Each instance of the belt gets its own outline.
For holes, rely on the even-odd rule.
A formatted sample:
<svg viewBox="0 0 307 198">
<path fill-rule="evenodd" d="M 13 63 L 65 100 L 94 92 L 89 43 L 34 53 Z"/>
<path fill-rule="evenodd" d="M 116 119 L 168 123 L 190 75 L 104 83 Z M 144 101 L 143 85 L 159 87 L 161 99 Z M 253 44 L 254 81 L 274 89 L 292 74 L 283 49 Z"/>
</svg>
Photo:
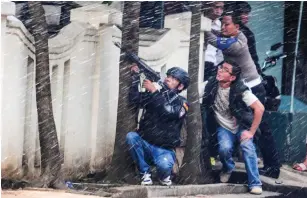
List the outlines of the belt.
<svg viewBox="0 0 307 198">
<path fill-rule="evenodd" d="M 254 87 L 260 84 L 261 84 L 262 81 L 260 77 L 257 78 L 248 82 L 247 83 L 245 79 L 243 79 L 244 84 L 250 88 Z"/>
</svg>

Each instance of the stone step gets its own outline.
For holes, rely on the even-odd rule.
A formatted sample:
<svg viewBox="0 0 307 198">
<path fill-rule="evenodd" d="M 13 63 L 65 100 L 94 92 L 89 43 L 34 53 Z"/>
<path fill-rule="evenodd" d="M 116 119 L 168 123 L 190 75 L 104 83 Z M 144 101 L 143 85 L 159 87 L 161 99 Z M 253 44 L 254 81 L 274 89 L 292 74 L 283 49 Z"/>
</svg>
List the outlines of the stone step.
<svg viewBox="0 0 307 198">
<path fill-rule="evenodd" d="M 208 195 L 203 195 L 201 194 L 193 196 L 188 196 L 190 195 L 184 196 L 176 196 L 158 197 L 150 197 L 153 198 L 271 198 L 282 197 L 282 194 L 274 192 L 265 191 L 260 195 L 254 195 L 249 193 L 235 194 L 226 194 Z"/>
<path fill-rule="evenodd" d="M 287 181 L 294 181 L 298 182 L 305 183 L 307 184 L 307 172 L 301 172 L 291 169 L 293 168 L 287 165 L 283 165 L 280 170 L 280 176 L 277 180 L 282 182 Z M 238 162 L 236 162 L 236 170 L 242 171 L 246 172 L 244 163 Z"/>
<path fill-rule="evenodd" d="M 307 183 L 307 172 L 302 172 L 294 170 L 293 168 L 287 165 L 283 165 L 281 169 L 281 174 L 280 176 L 284 178 L 286 178 L 297 181 L 305 183 Z"/>
</svg>

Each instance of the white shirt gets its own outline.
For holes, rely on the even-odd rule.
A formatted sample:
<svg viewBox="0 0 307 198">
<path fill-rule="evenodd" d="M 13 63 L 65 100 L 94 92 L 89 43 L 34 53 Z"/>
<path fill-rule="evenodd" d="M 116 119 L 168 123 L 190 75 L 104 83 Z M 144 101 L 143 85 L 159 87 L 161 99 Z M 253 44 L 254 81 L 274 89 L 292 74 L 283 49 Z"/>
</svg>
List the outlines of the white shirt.
<svg viewBox="0 0 307 198">
<path fill-rule="evenodd" d="M 214 63 L 214 65 L 216 65 L 223 61 L 223 56 L 222 52 L 213 46 L 212 45 L 208 44 L 206 50 L 204 52 L 204 60 L 210 62 Z M 212 21 L 211 27 L 212 29 L 220 31 L 221 29 L 221 21 L 219 19 L 215 19 L 217 20 Z M 210 18 L 209 20 L 211 20 Z"/>
<path fill-rule="evenodd" d="M 213 109 L 215 114 L 215 118 L 218 124 L 222 127 L 230 131 L 234 134 L 238 132 L 239 127 L 235 118 L 231 114 L 229 107 L 229 95 L 230 87 L 226 88 L 223 88 L 219 86 L 218 89 L 216 97 L 214 102 Z M 247 106 L 249 106 L 259 99 L 249 90 L 248 90 L 244 92 L 243 91 L 242 98 L 243 100 Z"/>
</svg>

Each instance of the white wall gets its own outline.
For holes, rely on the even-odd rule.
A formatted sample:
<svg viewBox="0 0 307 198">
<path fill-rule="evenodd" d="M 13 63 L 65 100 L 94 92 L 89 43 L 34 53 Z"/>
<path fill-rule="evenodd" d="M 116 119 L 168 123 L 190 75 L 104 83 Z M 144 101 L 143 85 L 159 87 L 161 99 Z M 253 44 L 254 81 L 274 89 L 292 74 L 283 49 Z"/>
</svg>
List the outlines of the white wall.
<svg viewBox="0 0 307 198">
<path fill-rule="evenodd" d="M 67 177 L 77 177 L 86 175 L 90 171 L 104 168 L 110 161 L 113 151 L 115 135 L 117 114 L 117 105 L 119 93 L 119 64 L 120 50 L 114 46 L 113 41 L 121 41 L 121 31 L 112 24 L 116 23 L 120 26 L 122 14 L 118 11 L 104 6 L 91 6 L 72 10 L 72 22 L 63 28 L 57 36 L 48 40 L 49 48 L 50 70 L 52 102 L 55 121 L 60 147 L 61 154 L 64 158 L 64 172 Z M 0 109 L 1 115 L 2 157 L 2 177 L 32 177 L 39 176 L 40 170 L 40 151 L 38 133 L 35 82 L 35 52 L 32 35 L 28 32 L 20 21 L 13 16 L 13 12 L 9 14 L 2 11 L 1 15 L 2 25 L 1 43 L 2 51 L 1 74 L 6 74 L 0 79 L 1 85 L 1 104 Z M 155 70 L 160 72 L 163 66 L 165 71 L 172 66 L 179 66 L 188 69 L 189 34 L 179 29 L 172 28 L 161 34 L 156 32 L 151 35 L 147 33 L 141 33 L 140 38 L 151 38 L 153 41 L 144 41 L 140 39 L 139 56 L 150 66 Z M 97 11 L 106 13 L 103 17 L 97 16 Z M 22 157 L 24 153 L 24 160 L 25 167 L 22 167 Z M 88 23 L 84 17 L 93 17 Z"/>
<path fill-rule="evenodd" d="M 1 149 L 2 147 L 1 157 L 2 177 L 9 176 L 15 178 L 21 177 L 23 175 L 22 164 L 22 157 L 24 152 L 28 154 L 31 148 L 24 150 L 24 144 L 28 145 L 30 141 L 25 141 L 25 135 L 31 133 L 30 123 L 32 118 L 28 114 L 31 108 L 31 95 L 28 90 L 31 90 L 31 79 L 33 76 L 33 67 L 34 55 L 33 38 L 18 20 L 14 17 L 15 5 L 9 2 L 2 3 L 1 16 L 1 20 L 2 24 L 1 29 L 2 32 L 1 37 L 2 42 L 1 61 L 1 110 Z"/>
</svg>

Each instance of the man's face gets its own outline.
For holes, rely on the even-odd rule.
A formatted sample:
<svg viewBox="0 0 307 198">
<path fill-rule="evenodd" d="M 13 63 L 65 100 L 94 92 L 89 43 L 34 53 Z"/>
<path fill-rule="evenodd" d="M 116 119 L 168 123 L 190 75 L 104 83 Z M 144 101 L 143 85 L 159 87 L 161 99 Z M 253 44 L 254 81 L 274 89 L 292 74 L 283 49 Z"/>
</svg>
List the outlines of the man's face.
<svg viewBox="0 0 307 198">
<path fill-rule="evenodd" d="M 175 89 L 179 87 L 180 83 L 181 82 L 177 79 L 170 75 L 169 75 L 165 78 L 164 82 L 168 87 L 170 89 Z"/>
<path fill-rule="evenodd" d="M 224 62 L 226 63 L 224 63 L 218 67 L 218 70 L 216 78 L 219 82 L 231 82 L 235 80 L 236 78 L 232 73 L 232 65 L 229 65 L 231 64 Z"/>
<path fill-rule="evenodd" d="M 234 24 L 231 16 L 227 16 L 227 15 L 223 17 L 222 24 L 222 34 L 226 36 L 236 36 L 238 34 L 239 26 L 236 24 Z"/>
<path fill-rule="evenodd" d="M 249 19 L 249 13 L 243 13 L 239 16 L 241 17 L 241 22 L 245 25 L 248 23 Z"/>
<path fill-rule="evenodd" d="M 212 4 L 212 8 L 211 6 L 212 12 L 212 17 L 214 20 L 220 17 L 221 17 L 222 14 L 224 9 L 224 3 L 222 2 L 215 2 L 213 3 Z"/>
</svg>

